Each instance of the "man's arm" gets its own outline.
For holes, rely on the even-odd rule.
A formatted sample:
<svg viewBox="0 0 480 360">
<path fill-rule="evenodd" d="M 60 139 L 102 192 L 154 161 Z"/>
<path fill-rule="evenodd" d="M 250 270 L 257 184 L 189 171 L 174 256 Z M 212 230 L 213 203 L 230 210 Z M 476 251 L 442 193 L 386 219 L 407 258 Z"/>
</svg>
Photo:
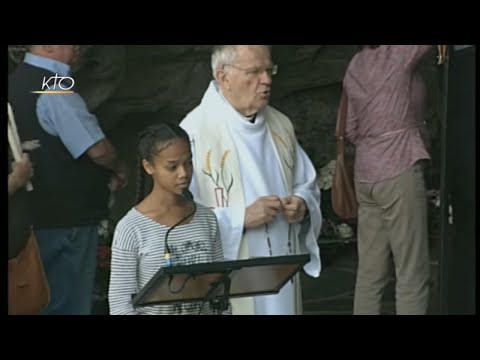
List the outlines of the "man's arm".
<svg viewBox="0 0 480 360">
<path fill-rule="evenodd" d="M 127 176 L 126 167 L 124 163 L 118 158 L 116 149 L 107 138 L 103 138 L 103 139 L 96 143 L 88 149 L 87 149 L 86 153 L 92 160 L 92 161 L 101 166 L 110 170 L 114 173 L 114 177 L 111 182 L 110 185 L 112 191 L 115 191 L 126 186 L 127 182 Z"/>
<path fill-rule="evenodd" d="M 407 68 L 414 69 L 422 59 L 430 53 L 433 53 L 434 45 L 391 45 L 392 49 L 392 52 L 391 56 L 395 59 L 401 60 L 401 64 Z"/>
<path fill-rule="evenodd" d="M 341 111 L 342 107 L 346 106 L 346 112 L 345 135 L 345 139 L 349 141 L 351 144 L 356 145 L 357 139 L 358 123 L 358 119 L 355 114 L 351 101 L 349 99 L 347 89 L 348 75 L 348 71 L 343 82 L 343 92 L 337 113 L 336 134 L 338 134 L 340 121 Z M 346 102 L 346 105 L 343 103 Z"/>
<path fill-rule="evenodd" d="M 99 125 L 96 117 L 89 112 L 83 99 L 76 93 L 67 96 L 63 95 L 50 96 L 46 95 L 41 95 L 37 104 L 37 113 L 40 123 L 44 130 L 54 136 L 58 136 L 75 160 L 84 154 L 86 154 L 98 165 L 112 171 L 114 175 L 110 184 L 111 190 L 116 190 L 127 185 L 127 178 L 126 167 L 123 162 L 119 160 L 117 153 L 113 145 L 106 137 Z"/>
</svg>

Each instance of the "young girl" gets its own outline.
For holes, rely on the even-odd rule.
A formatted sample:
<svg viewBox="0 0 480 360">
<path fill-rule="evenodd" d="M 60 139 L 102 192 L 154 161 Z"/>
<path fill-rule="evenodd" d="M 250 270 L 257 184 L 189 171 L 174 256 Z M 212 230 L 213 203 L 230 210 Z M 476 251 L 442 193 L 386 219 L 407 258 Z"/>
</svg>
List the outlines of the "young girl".
<svg viewBox="0 0 480 360">
<path fill-rule="evenodd" d="M 138 293 L 156 273 L 162 267 L 173 265 L 187 265 L 206 262 L 223 261 L 223 253 L 215 214 L 209 209 L 199 204 L 195 204 L 182 194 L 189 188 L 192 175 L 192 157 L 189 138 L 186 132 L 178 126 L 159 123 L 149 127 L 140 134 L 138 148 L 139 176 L 138 180 L 137 205 L 133 208 L 119 221 L 113 237 L 109 300 L 110 314 L 143 314 L 147 315 L 192 314 L 213 314 L 208 302 L 198 302 L 158 305 L 134 308 L 132 304 L 132 295 Z M 153 187 L 146 197 L 146 173 L 153 182 Z"/>
</svg>

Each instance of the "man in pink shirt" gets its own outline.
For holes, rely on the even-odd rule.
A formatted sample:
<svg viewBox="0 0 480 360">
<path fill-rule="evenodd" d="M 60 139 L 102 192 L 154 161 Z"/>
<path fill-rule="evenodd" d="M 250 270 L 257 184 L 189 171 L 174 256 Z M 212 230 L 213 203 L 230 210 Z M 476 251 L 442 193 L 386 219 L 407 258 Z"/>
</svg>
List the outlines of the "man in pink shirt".
<svg viewBox="0 0 480 360">
<path fill-rule="evenodd" d="M 390 254 L 393 254 L 396 277 L 396 314 L 425 314 L 428 306 L 430 273 L 427 228 L 427 207 L 422 161 L 430 159 L 427 149 L 424 118 L 425 86 L 417 70 L 420 61 L 435 46 L 431 45 L 362 45 L 360 50 L 352 59 L 347 69 L 343 84 L 348 100 L 348 114 L 346 128 L 346 137 L 356 148 L 354 177 L 359 208 L 358 219 L 358 253 L 359 259 L 354 302 L 354 314 L 380 314 L 383 291 L 388 281 Z"/>
</svg>

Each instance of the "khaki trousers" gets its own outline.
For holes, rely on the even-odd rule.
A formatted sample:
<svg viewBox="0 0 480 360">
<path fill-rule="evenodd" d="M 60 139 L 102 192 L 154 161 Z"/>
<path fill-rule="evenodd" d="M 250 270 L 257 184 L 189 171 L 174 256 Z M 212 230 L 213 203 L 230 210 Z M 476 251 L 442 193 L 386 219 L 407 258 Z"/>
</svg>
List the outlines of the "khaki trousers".
<svg viewBox="0 0 480 360">
<path fill-rule="evenodd" d="M 358 233 L 358 255 L 359 259 L 354 300 L 354 314 L 380 314 L 383 291 L 388 281 L 391 255 L 393 255 L 396 279 L 396 314 L 426 314 L 428 305 L 430 270 L 427 228 L 427 202 L 422 163 L 417 163 L 395 178 L 374 184 L 356 183 L 356 193 L 359 204 Z"/>
</svg>

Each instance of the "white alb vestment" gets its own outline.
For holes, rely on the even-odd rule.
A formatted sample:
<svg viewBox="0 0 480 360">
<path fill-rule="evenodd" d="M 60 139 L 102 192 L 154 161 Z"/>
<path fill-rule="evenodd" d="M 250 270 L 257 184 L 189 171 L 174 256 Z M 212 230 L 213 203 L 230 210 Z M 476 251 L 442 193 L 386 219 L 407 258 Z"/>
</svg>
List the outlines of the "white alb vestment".
<svg viewBox="0 0 480 360">
<path fill-rule="evenodd" d="M 304 267 L 305 273 L 318 278 L 321 268 L 319 249 L 317 242 L 321 227 L 320 194 L 316 181 L 316 172 L 311 162 L 296 140 L 292 124 L 286 116 L 269 106 L 258 113 L 254 123 L 249 122 L 230 105 L 219 92 L 216 82 L 212 81 L 200 104 L 180 124 L 190 135 L 192 147 L 194 172 L 190 189 L 196 201 L 214 209 L 218 219 L 225 258 L 234 260 L 255 257 L 282 256 L 298 254 L 310 254 L 311 260 Z M 293 194 L 304 199 L 310 216 L 300 224 L 289 225 L 283 214 L 278 214 L 275 220 L 267 225 L 243 231 L 245 209 L 259 198 L 265 196 L 277 196 L 282 198 Z M 233 314 L 284 314 L 288 315 L 301 314 L 301 295 L 298 275 L 293 282 L 289 281 L 278 294 L 232 300 Z"/>
</svg>

